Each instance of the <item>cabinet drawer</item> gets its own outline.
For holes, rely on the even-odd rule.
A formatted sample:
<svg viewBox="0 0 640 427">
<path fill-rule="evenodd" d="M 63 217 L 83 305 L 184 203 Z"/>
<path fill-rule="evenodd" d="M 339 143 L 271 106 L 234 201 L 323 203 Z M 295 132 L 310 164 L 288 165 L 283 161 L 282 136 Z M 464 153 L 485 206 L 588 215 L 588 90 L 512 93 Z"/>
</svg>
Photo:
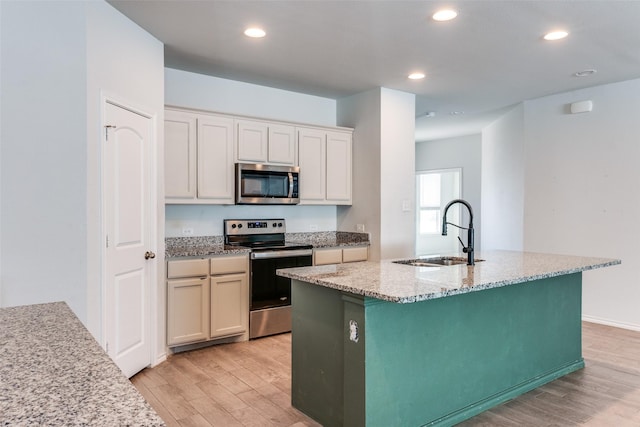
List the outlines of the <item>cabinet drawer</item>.
<svg viewBox="0 0 640 427">
<path fill-rule="evenodd" d="M 167 266 L 167 274 L 168 278 L 196 277 L 201 276 L 209 276 L 209 264 L 207 259 L 194 259 L 192 260 L 184 260 L 168 261 Z"/>
<path fill-rule="evenodd" d="M 314 251 L 314 265 L 338 264 L 342 262 L 342 249 L 325 249 L 323 250 L 318 250 Z"/>
<path fill-rule="evenodd" d="M 363 247 L 344 248 L 343 250 L 342 261 L 345 263 L 349 262 L 366 261 L 368 258 L 368 247 L 365 246 Z"/>
<path fill-rule="evenodd" d="M 211 258 L 210 263 L 210 269 L 211 275 L 215 275 L 233 273 L 245 273 L 248 269 L 248 255 L 242 255 L 240 256 L 224 256 Z"/>
</svg>

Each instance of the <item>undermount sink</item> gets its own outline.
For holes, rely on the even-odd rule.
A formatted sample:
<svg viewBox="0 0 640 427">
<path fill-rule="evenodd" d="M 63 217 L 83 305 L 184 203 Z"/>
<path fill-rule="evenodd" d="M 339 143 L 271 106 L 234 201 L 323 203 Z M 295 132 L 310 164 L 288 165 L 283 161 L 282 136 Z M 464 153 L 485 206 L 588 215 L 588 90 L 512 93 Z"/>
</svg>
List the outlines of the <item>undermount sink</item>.
<svg viewBox="0 0 640 427">
<path fill-rule="evenodd" d="M 414 266 L 419 267 L 426 267 L 449 266 L 463 264 L 467 264 L 467 257 L 434 257 L 432 258 L 420 258 L 416 259 L 404 260 L 392 261 L 395 263 Z M 479 259 L 475 259 L 474 262 L 480 262 L 485 260 Z"/>
</svg>

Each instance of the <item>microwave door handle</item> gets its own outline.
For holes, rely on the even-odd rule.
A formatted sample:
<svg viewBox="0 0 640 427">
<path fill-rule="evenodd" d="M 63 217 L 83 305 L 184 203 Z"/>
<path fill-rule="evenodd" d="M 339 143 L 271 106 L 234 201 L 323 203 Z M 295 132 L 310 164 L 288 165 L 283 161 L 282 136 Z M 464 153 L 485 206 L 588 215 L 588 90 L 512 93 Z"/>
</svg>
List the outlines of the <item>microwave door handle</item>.
<svg viewBox="0 0 640 427">
<path fill-rule="evenodd" d="M 288 174 L 289 184 L 289 189 L 288 198 L 292 198 L 293 196 L 294 184 L 293 175 L 290 171 Z"/>
</svg>

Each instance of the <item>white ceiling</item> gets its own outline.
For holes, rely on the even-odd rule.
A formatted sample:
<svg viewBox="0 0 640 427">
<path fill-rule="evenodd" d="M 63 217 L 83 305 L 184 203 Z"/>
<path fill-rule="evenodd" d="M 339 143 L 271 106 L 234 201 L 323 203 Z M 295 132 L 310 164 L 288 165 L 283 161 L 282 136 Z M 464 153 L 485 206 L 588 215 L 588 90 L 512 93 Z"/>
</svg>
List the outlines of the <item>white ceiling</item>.
<svg viewBox="0 0 640 427">
<path fill-rule="evenodd" d="M 169 67 L 335 99 L 378 87 L 384 87 L 416 94 L 416 141 L 474 133 L 499 116 L 499 112 L 522 101 L 560 92 L 640 77 L 640 0 L 551 0 L 393 1 L 261 0 L 108 0 L 111 4 L 165 44 L 165 65 Z M 449 22 L 435 22 L 429 16 L 444 5 L 458 9 L 458 18 Z M 558 28 L 569 30 L 569 38 L 553 42 L 541 40 L 544 33 Z M 264 39 L 249 39 L 242 34 L 249 25 L 259 25 L 268 32 Z M 409 81 L 407 74 L 421 69 L 428 77 L 420 81 Z M 598 72 L 589 77 L 574 77 L 573 72 L 594 68 Z M 435 117 L 422 117 L 425 112 L 435 112 Z M 463 111 L 462 115 L 450 115 L 454 111 Z"/>
</svg>

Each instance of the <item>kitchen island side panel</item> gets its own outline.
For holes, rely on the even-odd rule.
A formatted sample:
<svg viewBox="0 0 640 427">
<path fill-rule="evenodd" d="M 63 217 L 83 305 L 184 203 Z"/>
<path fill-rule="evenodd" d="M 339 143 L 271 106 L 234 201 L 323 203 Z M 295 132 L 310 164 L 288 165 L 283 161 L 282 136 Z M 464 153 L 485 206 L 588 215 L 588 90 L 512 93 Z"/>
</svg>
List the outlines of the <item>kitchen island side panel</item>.
<svg viewBox="0 0 640 427">
<path fill-rule="evenodd" d="M 292 376 L 291 393 L 292 405 L 326 427 L 341 426 L 346 425 L 343 420 L 344 349 L 343 338 L 343 309 L 342 292 L 298 281 L 291 280 L 292 304 Z"/>
<path fill-rule="evenodd" d="M 578 273 L 410 304 L 398 304 L 365 299 L 366 327 L 366 426 L 390 426 L 452 425 L 552 380 L 584 366 L 581 351 L 581 273 Z"/>
</svg>

